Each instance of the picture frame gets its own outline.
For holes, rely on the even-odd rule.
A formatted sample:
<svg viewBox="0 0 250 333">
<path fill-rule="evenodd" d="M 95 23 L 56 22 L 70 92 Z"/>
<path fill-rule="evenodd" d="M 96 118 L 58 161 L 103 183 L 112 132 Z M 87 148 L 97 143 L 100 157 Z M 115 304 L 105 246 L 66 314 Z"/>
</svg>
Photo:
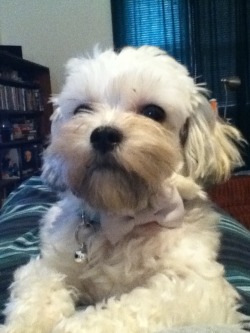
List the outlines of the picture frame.
<svg viewBox="0 0 250 333">
<path fill-rule="evenodd" d="M 18 148 L 11 148 L 9 149 L 5 149 L 1 151 L 1 156 L 0 154 L 1 160 L 1 179 L 4 180 L 11 180 L 20 179 L 20 173 L 21 175 L 20 168 L 20 152 Z"/>
<path fill-rule="evenodd" d="M 34 172 L 38 171 L 40 166 L 39 155 L 39 146 L 35 144 L 27 144 L 21 148 L 21 172 L 23 177 L 28 175 L 30 174 L 34 174 Z"/>
</svg>

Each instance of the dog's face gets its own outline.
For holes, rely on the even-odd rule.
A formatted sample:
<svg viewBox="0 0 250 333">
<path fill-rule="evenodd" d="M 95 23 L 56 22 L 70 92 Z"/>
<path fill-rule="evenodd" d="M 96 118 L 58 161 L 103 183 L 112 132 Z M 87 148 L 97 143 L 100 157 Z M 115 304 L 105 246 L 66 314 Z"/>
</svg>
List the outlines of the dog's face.
<svg viewBox="0 0 250 333">
<path fill-rule="evenodd" d="M 175 172 L 190 176 L 199 182 L 218 181 L 228 176 L 232 168 L 241 163 L 240 157 L 231 140 L 241 140 L 239 133 L 232 127 L 218 122 L 206 99 L 200 94 L 200 90 L 189 76 L 185 68 L 164 52 L 154 47 L 142 47 L 138 49 L 127 48 L 118 53 L 111 51 L 99 52 L 92 58 L 80 58 L 70 60 L 67 66 L 67 80 L 62 92 L 54 101 L 57 106 L 52 122 L 52 132 L 51 143 L 46 152 L 43 174 L 48 183 L 59 190 L 69 190 L 95 208 L 114 211 L 143 208 L 147 203 L 148 197 L 157 190 L 164 180 Z"/>
</svg>

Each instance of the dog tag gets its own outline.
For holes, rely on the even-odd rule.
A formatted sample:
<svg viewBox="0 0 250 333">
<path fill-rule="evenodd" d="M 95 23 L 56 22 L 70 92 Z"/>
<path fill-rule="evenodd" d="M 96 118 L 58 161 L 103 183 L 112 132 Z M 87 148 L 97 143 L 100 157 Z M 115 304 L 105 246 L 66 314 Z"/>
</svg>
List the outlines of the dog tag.
<svg viewBox="0 0 250 333">
<path fill-rule="evenodd" d="M 85 244 L 82 244 L 80 249 L 76 251 L 74 256 L 75 260 L 75 262 L 79 263 L 83 263 L 87 261 L 87 249 Z"/>
</svg>

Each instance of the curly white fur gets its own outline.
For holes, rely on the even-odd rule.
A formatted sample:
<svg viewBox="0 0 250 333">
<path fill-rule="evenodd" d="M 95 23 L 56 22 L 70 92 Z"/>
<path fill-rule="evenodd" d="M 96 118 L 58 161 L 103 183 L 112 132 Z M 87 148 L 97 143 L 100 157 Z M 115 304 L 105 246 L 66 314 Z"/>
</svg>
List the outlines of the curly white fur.
<svg viewBox="0 0 250 333">
<path fill-rule="evenodd" d="M 240 299 L 237 293 L 224 278 L 224 268 L 216 261 L 220 243 L 217 229 L 218 215 L 213 210 L 202 189 L 203 184 L 216 182 L 226 179 L 234 167 L 243 163 L 234 143 L 243 141 L 237 130 L 219 120 L 213 113 L 206 99 L 190 77 L 185 68 L 164 52 L 154 47 L 143 47 L 138 49 L 126 48 L 118 54 L 110 50 L 96 53 L 93 58 L 72 59 L 67 66 L 67 78 L 62 93 L 54 99 L 57 109 L 53 115 L 51 143 L 45 155 L 43 175 L 47 182 L 62 193 L 62 200 L 50 209 L 42 221 L 41 234 L 41 258 L 30 262 L 16 272 L 9 302 L 6 308 L 7 320 L 0 332 L 17 333 L 105 333 L 153 333 L 170 327 L 199 324 L 236 324 L 241 322 L 241 315 L 238 311 Z M 179 215 L 180 223 L 171 227 L 153 221 L 131 228 L 112 244 L 102 228 L 83 228 L 81 238 L 87 249 L 87 259 L 80 264 L 74 261 L 73 255 L 79 245 L 74 235 L 81 222 L 81 210 L 91 217 L 105 213 L 135 215 L 153 207 L 152 203 L 162 190 L 170 186 L 177 190 L 184 208 L 184 214 Z M 108 153 L 97 151 L 90 139 L 94 131 L 104 127 L 114 128 L 119 132 L 120 138 Z M 164 117 L 156 121 L 151 113 L 142 115 L 147 105 L 151 106 Z M 121 222 L 113 223 L 112 228 L 121 228 Z M 78 304 L 88 306 L 80 310 Z"/>
</svg>

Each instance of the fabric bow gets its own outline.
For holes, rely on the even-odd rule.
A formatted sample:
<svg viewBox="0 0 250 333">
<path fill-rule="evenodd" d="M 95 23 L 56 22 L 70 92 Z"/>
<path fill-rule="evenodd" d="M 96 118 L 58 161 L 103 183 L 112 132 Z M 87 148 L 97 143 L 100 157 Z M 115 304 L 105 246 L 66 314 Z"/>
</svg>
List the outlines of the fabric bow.
<svg viewBox="0 0 250 333">
<path fill-rule="evenodd" d="M 153 197 L 150 203 L 150 206 L 140 211 L 122 215 L 107 213 L 101 213 L 100 220 L 103 232 L 107 238 L 113 245 L 120 241 L 125 235 L 132 231 L 135 226 L 144 225 L 148 223 L 156 222 L 160 225 L 167 228 L 177 228 L 181 226 L 184 214 L 184 206 L 183 201 L 176 187 L 172 185 L 168 185 L 161 192 Z"/>
</svg>

